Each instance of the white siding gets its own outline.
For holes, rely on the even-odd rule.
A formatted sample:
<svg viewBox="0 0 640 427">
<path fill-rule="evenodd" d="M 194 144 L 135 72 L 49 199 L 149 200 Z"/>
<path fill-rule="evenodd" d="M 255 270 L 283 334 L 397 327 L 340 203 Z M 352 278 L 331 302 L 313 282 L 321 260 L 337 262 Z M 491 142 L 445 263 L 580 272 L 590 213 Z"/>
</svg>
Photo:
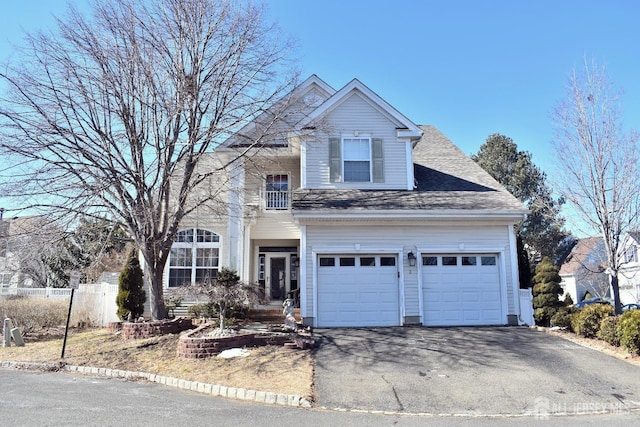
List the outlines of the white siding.
<svg viewBox="0 0 640 427">
<path fill-rule="evenodd" d="M 273 211 L 271 212 L 265 212 L 257 219 L 256 223 L 252 226 L 250 231 L 252 239 L 300 239 L 300 232 L 299 228 L 294 222 L 292 214 L 288 211 Z"/>
<path fill-rule="evenodd" d="M 371 189 L 407 189 L 407 167 L 406 144 L 398 140 L 396 127 L 400 124 L 391 120 L 370 104 L 359 93 L 354 93 L 327 115 L 327 126 L 317 133 L 315 137 L 308 140 L 307 144 L 306 167 L 307 188 L 348 188 Z M 369 135 L 373 138 L 383 138 L 384 174 L 384 183 L 341 183 L 330 182 L 329 175 L 329 137 L 339 137 L 345 134 L 353 135 L 356 130 L 360 134 Z"/>
<path fill-rule="evenodd" d="M 372 223 L 368 225 L 331 225 L 325 224 L 307 225 L 306 258 L 306 301 L 301 301 L 306 307 L 307 316 L 313 317 L 313 282 L 313 253 L 340 250 L 344 252 L 349 251 L 357 253 L 374 253 L 386 248 L 394 250 L 400 247 L 403 253 L 400 270 L 402 271 L 401 286 L 403 293 L 403 316 L 408 317 L 421 315 L 418 267 L 409 267 L 407 261 L 407 252 L 427 249 L 437 252 L 501 252 L 505 255 L 499 258 L 504 264 L 503 285 L 506 289 L 507 302 L 507 314 L 516 314 L 513 275 L 509 247 L 508 226 L 478 222 L 477 225 L 445 224 L 421 224 L 397 226 Z"/>
</svg>

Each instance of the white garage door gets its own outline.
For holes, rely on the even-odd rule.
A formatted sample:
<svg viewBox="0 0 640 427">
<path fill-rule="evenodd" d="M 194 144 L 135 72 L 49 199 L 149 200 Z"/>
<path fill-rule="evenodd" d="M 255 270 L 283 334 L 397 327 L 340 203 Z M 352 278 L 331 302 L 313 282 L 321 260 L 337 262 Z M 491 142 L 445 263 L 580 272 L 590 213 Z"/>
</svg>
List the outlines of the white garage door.
<svg viewBox="0 0 640 427">
<path fill-rule="evenodd" d="M 396 326 L 400 324 L 398 279 L 397 257 L 386 255 L 348 255 L 319 255 L 318 260 L 318 277 L 317 284 L 318 306 L 317 323 L 321 327 Z"/>
<path fill-rule="evenodd" d="M 429 326 L 495 325 L 505 324 L 502 314 L 501 293 L 498 263 L 498 256 L 494 254 L 431 254 L 422 256 L 422 281 L 424 314 L 423 319 L 423 324 Z"/>
</svg>

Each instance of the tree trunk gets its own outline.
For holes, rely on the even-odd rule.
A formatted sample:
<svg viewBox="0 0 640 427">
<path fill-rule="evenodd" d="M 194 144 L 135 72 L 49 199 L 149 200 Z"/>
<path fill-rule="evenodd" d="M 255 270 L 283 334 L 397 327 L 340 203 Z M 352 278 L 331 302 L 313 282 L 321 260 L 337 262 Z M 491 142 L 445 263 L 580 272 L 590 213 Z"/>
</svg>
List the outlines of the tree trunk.
<svg viewBox="0 0 640 427">
<path fill-rule="evenodd" d="M 154 320 L 158 320 L 167 319 L 169 316 L 169 312 L 164 302 L 164 290 L 162 286 L 162 268 L 158 273 L 157 269 L 150 269 L 147 279 L 147 283 L 149 284 L 149 307 L 151 311 L 151 318 Z"/>
<path fill-rule="evenodd" d="M 219 304 L 220 316 L 220 323 L 219 328 L 221 331 L 225 329 L 226 319 L 226 305 L 222 300 Z"/>
<path fill-rule="evenodd" d="M 149 300 L 151 315 L 153 320 L 160 320 L 168 318 L 168 311 L 165 304 L 163 293 L 163 281 L 164 265 L 160 265 L 153 261 L 149 262 L 147 255 L 144 256 L 145 268 L 145 278 L 147 282 L 149 290 L 148 296 Z"/>
<path fill-rule="evenodd" d="M 620 299 L 619 290 L 619 286 L 618 273 L 616 272 L 611 275 L 611 289 L 613 294 L 615 314 L 620 315 L 622 312 L 622 307 Z"/>
</svg>

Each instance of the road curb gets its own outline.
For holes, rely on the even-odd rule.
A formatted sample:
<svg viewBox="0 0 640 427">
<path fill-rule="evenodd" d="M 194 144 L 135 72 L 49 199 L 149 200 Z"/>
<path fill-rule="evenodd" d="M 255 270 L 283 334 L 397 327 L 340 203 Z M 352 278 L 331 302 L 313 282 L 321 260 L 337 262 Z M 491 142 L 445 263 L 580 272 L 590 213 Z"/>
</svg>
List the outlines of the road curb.
<svg viewBox="0 0 640 427">
<path fill-rule="evenodd" d="M 312 407 L 312 403 L 309 399 L 297 395 L 283 394 L 266 391 L 255 390 L 205 383 L 143 372 L 127 371 L 115 369 L 71 365 L 8 361 L 0 361 L 0 368 L 7 368 L 54 372 L 61 371 L 74 372 L 87 375 L 134 380 L 143 380 L 181 389 L 214 396 L 273 405 L 308 408 Z"/>
</svg>

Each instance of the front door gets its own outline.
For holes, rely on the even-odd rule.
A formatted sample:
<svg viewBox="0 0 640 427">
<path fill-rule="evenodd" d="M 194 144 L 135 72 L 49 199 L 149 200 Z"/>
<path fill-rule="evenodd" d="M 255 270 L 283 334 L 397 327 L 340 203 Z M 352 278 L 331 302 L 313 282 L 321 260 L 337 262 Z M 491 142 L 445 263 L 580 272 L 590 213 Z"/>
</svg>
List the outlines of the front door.
<svg viewBox="0 0 640 427">
<path fill-rule="evenodd" d="M 283 300 L 284 296 L 287 291 L 286 286 L 286 275 L 287 271 L 286 266 L 286 257 L 270 257 L 270 272 L 269 277 L 271 297 L 272 300 Z"/>
</svg>

